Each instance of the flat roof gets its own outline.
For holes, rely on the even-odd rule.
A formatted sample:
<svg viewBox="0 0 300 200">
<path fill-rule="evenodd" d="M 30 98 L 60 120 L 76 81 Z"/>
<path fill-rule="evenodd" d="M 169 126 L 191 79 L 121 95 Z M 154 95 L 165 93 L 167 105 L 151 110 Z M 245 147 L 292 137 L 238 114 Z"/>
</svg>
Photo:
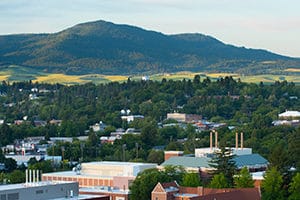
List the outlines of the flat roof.
<svg viewBox="0 0 300 200">
<path fill-rule="evenodd" d="M 85 194 L 83 195 L 81 194 L 78 196 L 69 197 L 57 198 L 51 200 L 85 200 L 104 197 L 108 196 L 106 195 L 85 195 Z"/>
<path fill-rule="evenodd" d="M 28 188 L 39 187 L 53 185 L 63 184 L 72 183 L 76 183 L 78 182 L 70 181 L 39 181 L 41 182 L 28 183 L 14 184 L 0 185 L 0 191 L 3 190 L 10 190 L 21 189 Z"/>
<path fill-rule="evenodd" d="M 126 162 L 110 161 L 100 161 L 98 162 L 94 162 L 82 163 L 82 165 L 106 165 L 123 166 L 142 166 L 157 165 L 156 163 L 142 163 L 130 162 Z"/>
<path fill-rule="evenodd" d="M 94 187 L 83 187 L 79 188 L 79 192 L 92 192 L 96 193 L 99 192 L 106 193 L 123 194 L 128 194 L 131 192 L 128 190 L 122 190 L 111 187 L 106 187 L 96 186 Z"/>
<path fill-rule="evenodd" d="M 43 173 L 42 176 L 51 176 L 68 177 L 73 177 L 71 178 L 78 177 L 85 177 L 92 178 L 90 177 L 98 178 L 102 178 L 111 179 L 114 177 L 112 176 L 96 176 L 92 174 L 93 175 L 85 174 L 79 174 L 73 171 L 65 171 L 61 172 L 55 172 L 47 173 Z"/>
</svg>

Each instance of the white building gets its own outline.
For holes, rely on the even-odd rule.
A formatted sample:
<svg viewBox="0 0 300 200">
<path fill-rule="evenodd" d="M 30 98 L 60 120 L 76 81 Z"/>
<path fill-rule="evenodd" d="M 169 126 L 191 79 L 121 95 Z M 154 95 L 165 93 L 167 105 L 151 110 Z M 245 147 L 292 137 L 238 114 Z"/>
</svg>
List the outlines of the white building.
<svg viewBox="0 0 300 200">
<path fill-rule="evenodd" d="M 298 111 L 286 111 L 284 112 L 279 114 L 278 117 L 281 119 L 299 119 L 300 117 L 300 112 Z"/>
</svg>

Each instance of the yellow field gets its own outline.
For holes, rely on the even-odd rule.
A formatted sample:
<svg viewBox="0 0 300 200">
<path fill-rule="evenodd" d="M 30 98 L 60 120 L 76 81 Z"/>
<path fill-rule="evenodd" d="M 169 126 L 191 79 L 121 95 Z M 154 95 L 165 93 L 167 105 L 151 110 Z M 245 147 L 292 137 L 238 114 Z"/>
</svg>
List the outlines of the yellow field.
<svg viewBox="0 0 300 200">
<path fill-rule="evenodd" d="M 0 75 L 0 81 L 6 81 L 9 76 L 10 75 Z"/>
<path fill-rule="evenodd" d="M 81 76 L 68 75 L 62 74 L 50 74 L 47 76 L 37 76 L 35 80 L 32 81 L 34 82 L 38 82 L 53 83 L 70 84 L 71 84 L 80 83 L 78 84 L 89 82 L 81 79 Z"/>
<path fill-rule="evenodd" d="M 235 77 L 240 76 L 238 74 L 230 73 L 210 73 L 206 74 L 206 76 L 214 78 L 224 77 L 229 76 Z"/>
<path fill-rule="evenodd" d="M 104 76 L 104 78 L 109 80 L 112 81 L 119 81 L 117 82 L 121 81 L 119 82 L 124 81 L 125 81 L 129 78 L 127 76 L 113 75 L 109 76 Z"/>
<path fill-rule="evenodd" d="M 300 68 L 289 68 L 284 71 L 291 72 L 300 72 Z"/>
</svg>

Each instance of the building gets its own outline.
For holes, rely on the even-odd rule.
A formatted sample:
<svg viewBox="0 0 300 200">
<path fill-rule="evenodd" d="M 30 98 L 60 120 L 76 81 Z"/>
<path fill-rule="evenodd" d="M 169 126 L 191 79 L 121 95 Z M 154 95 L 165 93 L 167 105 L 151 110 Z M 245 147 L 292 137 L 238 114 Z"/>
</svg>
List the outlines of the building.
<svg viewBox="0 0 300 200">
<path fill-rule="evenodd" d="M 177 166 L 181 166 L 190 172 L 195 172 L 199 173 L 201 177 L 205 179 L 210 177 L 210 171 L 214 170 L 210 163 L 215 153 L 222 150 L 218 147 L 218 134 L 215 130 L 210 133 L 210 148 L 201 148 L 195 149 L 195 156 L 191 157 L 184 156 L 177 152 L 177 157 L 175 154 L 176 152 L 170 152 L 174 154 L 167 152 L 165 154 L 165 160 L 160 166 L 160 168 L 164 168 L 166 166 L 170 165 Z M 240 134 L 241 140 L 239 147 L 238 137 L 240 135 L 236 132 L 236 147 L 227 147 L 227 149 L 230 149 L 233 155 L 235 155 L 233 159 L 236 165 L 237 169 L 241 169 L 245 167 L 252 173 L 261 172 L 259 173 L 264 173 L 270 163 L 264 158 L 258 154 L 253 154 L 251 148 L 243 148 L 243 133 Z M 255 184 L 258 188 L 264 176 L 256 174 L 257 175 L 253 175 L 253 179 L 255 182 Z M 212 137 L 214 132 L 215 134 L 215 146 L 213 146 L 213 142 Z"/>
<path fill-rule="evenodd" d="M 125 121 L 127 121 L 127 123 L 131 123 L 133 121 L 137 119 L 144 119 L 144 116 L 142 115 L 130 115 L 126 116 L 121 116 L 121 119 Z"/>
<path fill-rule="evenodd" d="M 168 183 L 158 183 L 153 190 L 151 194 L 151 200 L 218 200 L 242 200 L 240 199 L 247 200 L 261 200 L 260 190 L 257 188 L 244 188 L 238 189 L 230 188 L 220 189 L 216 189 L 200 187 L 184 187 L 180 186 L 175 182 Z"/>
<path fill-rule="evenodd" d="M 279 119 L 300 119 L 300 112 L 298 111 L 286 111 L 282 113 L 281 113 L 278 115 Z"/>
<path fill-rule="evenodd" d="M 42 181 L 75 181 L 79 183 L 80 191 L 83 194 L 94 194 L 109 195 L 112 199 L 110 200 L 127 200 L 129 193 L 129 186 L 133 181 L 139 173 L 146 169 L 152 168 L 156 168 L 158 166 L 156 164 L 146 163 L 117 162 L 112 162 L 105 161 L 101 162 L 97 162 L 83 163 L 73 171 L 61 172 L 50 173 L 46 173 L 42 175 Z"/>
<path fill-rule="evenodd" d="M 109 200 L 109 196 L 105 195 L 79 195 L 79 187 L 78 182 L 53 181 L 40 181 L 40 171 L 36 170 L 26 170 L 26 182 L 21 184 L 0 185 L 0 199 L 3 200 L 42 200 L 40 199 L 47 200 L 62 200 L 66 199 L 81 200 Z"/>
<path fill-rule="evenodd" d="M 167 115 L 167 119 L 173 119 L 179 122 L 186 123 L 191 123 L 200 121 L 202 118 L 202 116 L 194 114 L 190 114 L 178 113 L 168 113 Z"/>
<path fill-rule="evenodd" d="M 276 120 L 271 123 L 275 126 L 289 125 L 287 126 L 299 126 L 300 124 L 300 112 L 298 111 L 286 111 L 278 115 L 279 120 Z"/>
<path fill-rule="evenodd" d="M 170 158 L 175 156 L 175 157 L 179 156 L 183 156 L 183 151 L 164 151 L 164 160 L 168 160 Z"/>
</svg>

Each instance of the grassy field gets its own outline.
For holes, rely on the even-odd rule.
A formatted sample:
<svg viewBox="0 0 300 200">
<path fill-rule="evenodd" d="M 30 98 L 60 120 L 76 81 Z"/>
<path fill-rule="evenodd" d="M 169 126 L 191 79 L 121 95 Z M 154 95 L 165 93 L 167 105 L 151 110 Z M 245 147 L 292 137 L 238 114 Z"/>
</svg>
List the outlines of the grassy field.
<svg viewBox="0 0 300 200">
<path fill-rule="evenodd" d="M 100 84 L 112 82 L 116 81 L 121 82 L 127 81 L 129 76 L 114 75 L 110 75 L 110 76 L 98 74 L 76 75 L 55 74 L 51 74 L 40 71 L 36 68 L 24 67 L 14 65 L 2 67 L 0 73 L 0 81 L 8 81 L 12 82 L 17 81 L 28 81 L 30 80 L 34 82 L 45 83 L 57 83 L 69 85 L 79 84 L 83 84 L 88 82 L 92 82 L 96 84 Z M 286 71 L 295 73 L 295 75 L 267 75 L 269 74 L 261 75 L 245 76 L 237 74 L 229 73 L 210 73 L 200 72 L 196 73 L 192 72 L 188 72 L 168 73 L 151 75 L 149 79 L 156 81 L 160 81 L 164 78 L 168 80 L 184 80 L 182 79 L 192 80 L 195 75 L 200 75 L 201 80 L 207 77 L 213 80 L 217 80 L 218 78 L 227 76 L 231 76 L 235 79 L 241 79 L 241 81 L 246 82 L 258 83 L 262 81 L 262 82 L 267 83 L 273 83 L 276 81 L 284 81 L 293 82 L 296 84 L 300 84 L 300 76 L 296 74 L 300 73 L 300 69 L 291 68 L 284 71 Z M 132 80 L 141 80 L 143 76 L 130 76 Z"/>
</svg>

